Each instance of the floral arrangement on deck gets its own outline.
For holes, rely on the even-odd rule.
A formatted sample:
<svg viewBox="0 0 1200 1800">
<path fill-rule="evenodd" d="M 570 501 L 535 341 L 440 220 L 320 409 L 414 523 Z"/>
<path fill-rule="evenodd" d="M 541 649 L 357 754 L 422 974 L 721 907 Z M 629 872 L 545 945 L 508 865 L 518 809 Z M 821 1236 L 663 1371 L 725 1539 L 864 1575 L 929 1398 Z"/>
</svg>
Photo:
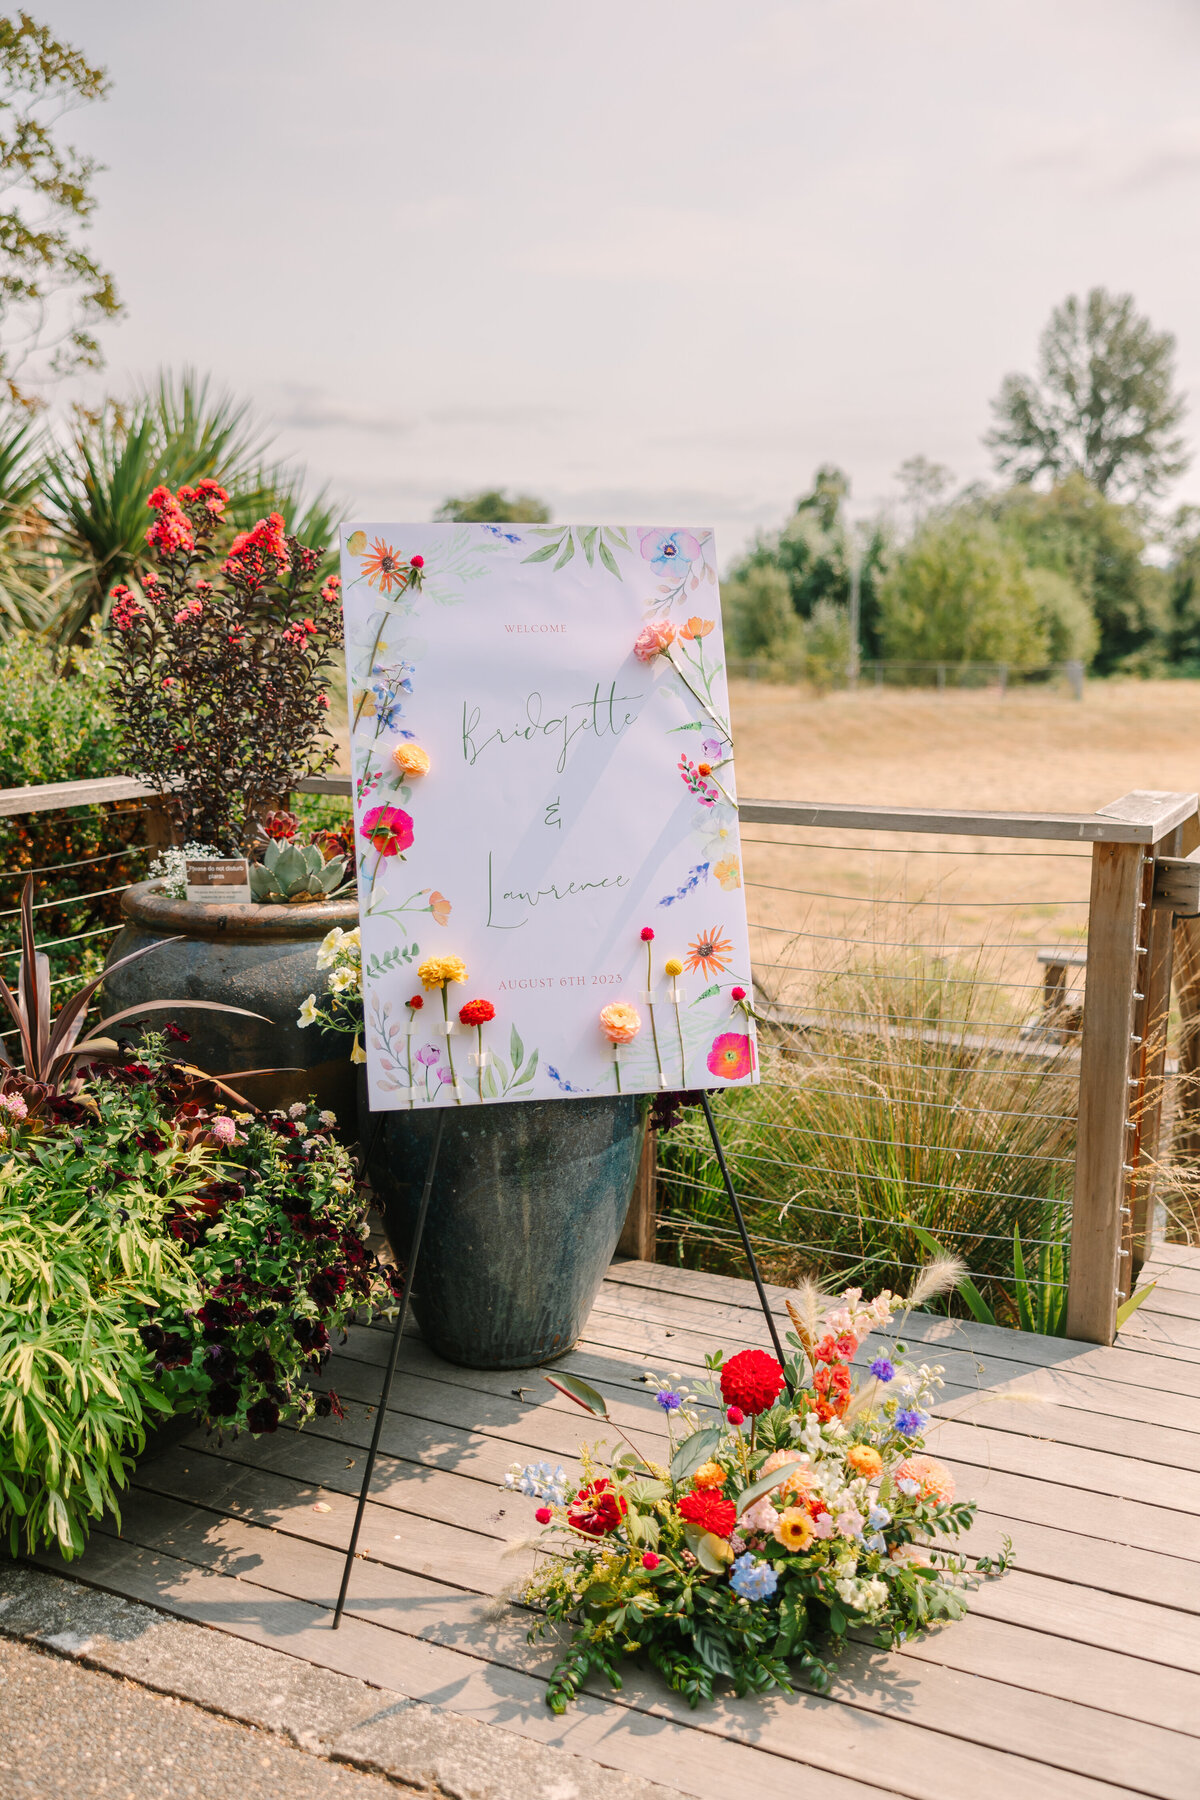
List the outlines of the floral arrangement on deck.
<svg viewBox="0 0 1200 1800">
<path fill-rule="evenodd" d="M 592 1671 L 621 1686 L 620 1664 L 641 1652 L 694 1707 L 724 1678 L 737 1694 L 791 1688 L 794 1663 L 817 1690 L 825 1689 L 850 1631 L 869 1630 L 880 1647 L 893 1647 L 934 1621 L 959 1618 L 966 1609 L 963 1590 L 1007 1567 L 1009 1545 L 994 1559 L 950 1551 L 945 1542 L 970 1528 L 976 1504 L 957 1498 L 952 1472 L 923 1449 L 931 1404 L 942 1383 L 940 1368 L 909 1362 L 902 1341 L 878 1353 L 860 1373 L 850 1366 L 868 1335 L 957 1281 L 962 1269 L 946 1260 L 925 1271 L 905 1302 L 885 1291 L 869 1302 L 853 1287 L 836 1298 L 807 1283 L 787 1306 L 792 1322 L 786 1366 L 758 1348 L 707 1356 L 705 1376 L 691 1389 L 678 1377 L 656 1379 L 663 1424 L 607 1457 L 605 1444 L 583 1446 L 579 1480 L 547 1465 L 512 1466 L 506 1485 L 536 1499 L 542 1557 L 520 1596 L 539 1611 L 531 1641 L 562 1622 L 571 1636 L 548 1685 L 548 1705 L 562 1713 Z M 558 1373 L 547 1380 L 588 1411 L 612 1424 L 604 1397 L 580 1380 Z"/>
</svg>

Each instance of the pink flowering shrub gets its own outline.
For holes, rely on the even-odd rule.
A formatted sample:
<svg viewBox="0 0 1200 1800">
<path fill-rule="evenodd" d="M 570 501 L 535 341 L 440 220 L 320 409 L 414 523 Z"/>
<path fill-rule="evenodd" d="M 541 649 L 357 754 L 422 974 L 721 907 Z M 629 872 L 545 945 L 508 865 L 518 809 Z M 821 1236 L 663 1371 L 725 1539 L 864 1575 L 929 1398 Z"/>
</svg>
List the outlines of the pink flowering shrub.
<svg viewBox="0 0 1200 1800">
<path fill-rule="evenodd" d="M 214 480 L 206 479 L 175 493 L 160 485 L 147 500 L 154 519 L 146 535 L 162 573 L 145 573 L 137 591 L 122 583 L 112 590 L 111 624 L 115 647 L 117 712 L 127 771 L 153 783 L 169 802 L 180 841 L 206 842 L 229 854 L 247 850 L 261 837 L 267 817 L 299 780 L 327 768 L 335 749 L 325 724 L 327 664 L 343 637 L 338 578 L 315 587 L 322 549 L 302 545 L 276 513 L 229 540 L 224 520 L 229 494 Z"/>
</svg>

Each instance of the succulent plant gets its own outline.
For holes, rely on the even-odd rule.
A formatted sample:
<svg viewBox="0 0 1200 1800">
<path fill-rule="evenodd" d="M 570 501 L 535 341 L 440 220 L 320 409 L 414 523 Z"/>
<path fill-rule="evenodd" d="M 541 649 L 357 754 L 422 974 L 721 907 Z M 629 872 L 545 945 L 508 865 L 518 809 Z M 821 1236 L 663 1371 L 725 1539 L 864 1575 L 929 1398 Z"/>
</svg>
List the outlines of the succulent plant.
<svg viewBox="0 0 1200 1800">
<path fill-rule="evenodd" d="M 250 867 L 250 886 L 254 900 L 262 902 L 291 903 L 328 898 L 344 882 L 346 858 L 334 858 L 326 862 L 319 847 L 272 841 L 267 845 L 262 863 Z"/>
</svg>

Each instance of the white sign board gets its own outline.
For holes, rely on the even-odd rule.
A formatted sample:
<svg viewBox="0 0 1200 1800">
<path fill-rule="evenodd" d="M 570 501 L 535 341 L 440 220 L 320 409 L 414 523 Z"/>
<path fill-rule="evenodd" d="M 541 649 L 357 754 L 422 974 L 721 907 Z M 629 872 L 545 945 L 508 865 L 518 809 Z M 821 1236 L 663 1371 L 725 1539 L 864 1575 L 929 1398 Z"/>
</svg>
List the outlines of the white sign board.
<svg viewBox="0 0 1200 1800">
<path fill-rule="evenodd" d="M 699 529 L 361 523 L 343 528 L 342 559 L 370 1104 L 377 1110 L 749 1084 L 757 1079 L 747 932 L 713 534 Z M 425 988 L 417 971 L 430 958 L 459 958 L 467 978 Z"/>
<path fill-rule="evenodd" d="M 252 897 L 249 881 L 249 866 L 246 858 L 215 858 L 187 859 L 185 865 L 185 899 L 191 903 L 228 904 L 250 904 Z"/>
</svg>

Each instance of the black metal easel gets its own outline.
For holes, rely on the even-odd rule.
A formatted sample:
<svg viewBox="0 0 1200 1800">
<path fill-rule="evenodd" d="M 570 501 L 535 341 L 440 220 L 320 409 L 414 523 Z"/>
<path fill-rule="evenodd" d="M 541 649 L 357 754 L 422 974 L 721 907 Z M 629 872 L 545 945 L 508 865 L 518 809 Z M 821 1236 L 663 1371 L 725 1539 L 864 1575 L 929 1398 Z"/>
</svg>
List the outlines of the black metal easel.
<svg viewBox="0 0 1200 1800">
<path fill-rule="evenodd" d="M 739 1202 L 727 1165 L 716 1122 L 707 1091 L 700 1090 L 700 1098 L 729 1201 L 741 1239 L 742 1245 L 757 1291 L 760 1304 L 779 1364 L 786 1370 L 785 1356 L 775 1321 L 773 1317 Z M 793 1385 L 785 1374 L 789 1395 L 794 1395 Z"/>
<path fill-rule="evenodd" d="M 338 1629 L 344 1608 L 362 1521 L 366 1505 L 408 1313 L 409 1301 L 420 1251 L 443 1134 L 447 1109 L 440 1107 L 424 1180 L 424 1185 L 405 1273 L 404 1285 L 357 1507 L 332 1626 Z"/>
</svg>

